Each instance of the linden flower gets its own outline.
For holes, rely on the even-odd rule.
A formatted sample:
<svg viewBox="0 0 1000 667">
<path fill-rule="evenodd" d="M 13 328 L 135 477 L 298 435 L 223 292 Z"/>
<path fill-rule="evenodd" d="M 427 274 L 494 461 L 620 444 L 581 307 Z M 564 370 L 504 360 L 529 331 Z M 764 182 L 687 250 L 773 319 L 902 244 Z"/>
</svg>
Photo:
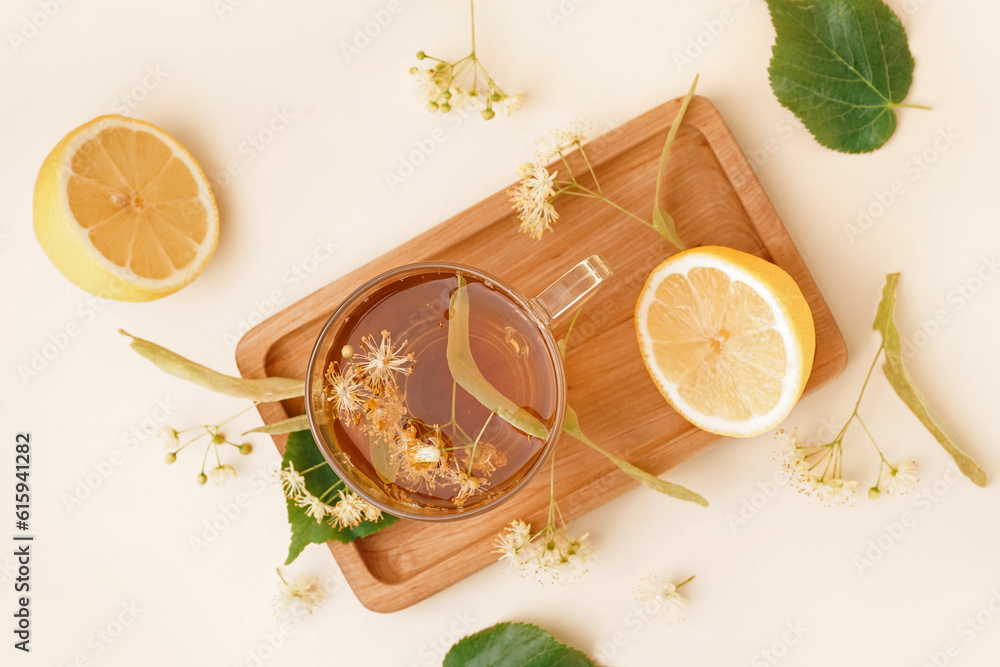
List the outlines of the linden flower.
<svg viewBox="0 0 1000 667">
<path fill-rule="evenodd" d="M 553 129 L 548 134 L 536 141 L 536 154 L 539 160 L 548 160 L 560 154 L 564 154 L 586 142 L 589 128 L 584 122 L 577 120 L 567 129 Z"/>
<path fill-rule="evenodd" d="M 775 452 L 774 457 L 781 465 L 787 476 L 789 484 L 797 491 L 813 501 L 817 501 L 829 507 L 842 505 L 851 506 L 856 502 L 856 481 L 849 481 L 830 475 L 817 476 L 810 473 L 809 465 L 806 459 L 821 448 L 801 447 L 796 433 L 793 432 L 780 444 Z"/>
<path fill-rule="evenodd" d="M 353 366 L 347 366 L 341 372 L 337 371 L 336 364 L 331 364 L 327 372 L 327 379 L 329 383 L 327 400 L 333 402 L 338 414 L 354 417 L 359 414 L 365 400 L 365 385 Z"/>
<path fill-rule="evenodd" d="M 413 78 L 413 85 L 415 97 L 418 101 L 436 109 L 438 104 L 442 101 L 442 96 L 444 92 L 440 86 L 437 74 L 434 69 L 424 69 L 413 67 L 410 71 Z"/>
<path fill-rule="evenodd" d="M 228 480 L 237 476 L 237 472 L 231 465 L 223 464 L 212 469 L 209 473 L 209 479 L 216 485 L 220 485 L 225 484 Z"/>
<path fill-rule="evenodd" d="M 894 468 L 890 468 L 890 473 L 885 482 L 885 488 L 887 493 L 891 496 L 896 496 L 903 495 L 910 491 L 916 484 L 919 480 L 917 473 L 917 463 L 910 458 Z"/>
<path fill-rule="evenodd" d="M 518 173 L 521 179 L 519 195 L 526 201 L 537 203 L 545 202 L 555 194 L 554 180 L 558 172 L 549 172 L 546 166 L 540 163 L 524 163 L 518 167 Z"/>
<path fill-rule="evenodd" d="M 468 498 L 470 496 L 477 492 L 484 483 L 484 480 L 469 474 L 464 470 L 460 470 L 448 469 L 448 481 L 460 487 L 458 493 L 451 501 L 458 507 L 462 507 Z"/>
<path fill-rule="evenodd" d="M 667 621 L 671 626 L 684 620 L 684 614 L 688 609 L 686 600 L 677 592 L 678 587 L 668 580 L 654 575 L 649 575 L 641 580 L 636 592 L 636 599 L 643 602 L 653 602 L 657 604 L 654 614 L 663 611 Z M 679 585 L 683 586 L 690 579 Z"/>
<path fill-rule="evenodd" d="M 436 466 L 446 458 L 447 454 L 444 450 L 444 441 L 438 436 L 428 436 L 426 440 L 421 440 L 411 437 L 405 439 L 406 456 L 408 464 L 417 469 Z"/>
<path fill-rule="evenodd" d="M 366 353 L 355 355 L 362 371 L 376 388 L 383 389 L 396 386 L 395 373 L 401 373 L 407 375 L 411 372 L 413 359 L 412 355 L 406 355 L 400 354 L 407 344 L 407 340 L 397 346 L 393 345 L 390 332 L 382 330 L 380 343 L 376 344 L 373 336 L 368 336 L 362 339 L 363 346 L 367 349 Z"/>
<path fill-rule="evenodd" d="M 398 394 L 394 392 L 377 397 L 369 398 L 365 405 L 366 430 L 369 435 L 380 437 L 388 441 L 392 441 L 405 432 L 403 425 L 403 417 L 405 413 L 405 408 Z"/>
<path fill-rule="evenodd" d="M 329 505 L 307 491 L 303 491 L 295 500 L 296 505 L 306 509 L 306 515 L 315 519 L 317 523 L 321 523 L 326 516 L 334 514 L 334 508 Z"/>
<path fill-rule="evenodd" d="M 364 501 L 364 521 L 378 522 L 384 517 L 381 509 L 370 503 Z"/>
<path fill-rule="evenodd" d="M 179 445 L 179 435 L 178 431 L 168 426 L 163 426 L 157 434 L 168 450 L 176 449 Z"/>
<path fill-rule="evenodd" d="M 491 474 L 506 464 L 507 460 L 505 453 L 499 450 L 491 443 L 482 443 L 476 449 L 471 461 L 471 470 L 481 476 L 486 476 Z M 464 465 L 468 468 L 470 464 L 467 461 Z"/>
<path fill-rule="evenodd" d="M 352 492 L 345 492 L 341 490 L 338 492 L 339 500 L 332 508 L 330 513 L 334 520 L 335 524 L 348 528 L 353 528 L 360 524 L 365 518 L 368 503 L 359 496 Z"/>
<path fill-rule="evenodd" d="M 584 573 L 583 565 L 588 561 L 593 552 L 588 539 L 590 533 L 579 536 L 572 540 L 561 532 L 550 532 L 546 541 L 541 544 L 541 548 L 535 551 L 530 562 L 537 567 L 536 574 L 544 584 L 546 579 L 551 582 L 563 583 Z"/>
<path fill-rule="evenodd" d="M 530 551 L 529 546 L 531 539 L 530 525 L 520 520 L 514 520 L 507 527 L 504 532 L 498 535 L 494 543 L 494 553 L 501 554 L 499 560 L 506 575 L 517 571 L 530 559 Z"/>
<path fill-rule="evenodd" d="M 289 585 L 278 571 L 281 582 L 279 589 L 279 593 L 273 600 L 274 615 L 280 620 L 289 621 L 294 619 L 303 620 L 311 614 L 327 597 L 326 592 L 315 577 L 307 577 L 301 574 Z"/>
<path fill-rule="evenodd" d="M 550 199 L 555 197 L 554 180 L 559 172 L 549 172 L 546 166 L 540 163 L 524 163 L 518 167 L 518 173 L 522 180 L 514 189 L 508 191 L 508 196 L 521 222 L 520 231 L 527 234 L 537 241 L 545 231 L 551 230 L 551 226 L 559 217 Z"/>
<path fill-rule="evenodd" d="M 500 100 L 497 106 L 504 117 L 509 117 L 518 110 L 520 109 L 523 104 L 524 99 L 522 93 L 515 93 L 513 94 L 509 94 Z"/>
<path fill-rule="evenodd" d="M 283 468 L 278 471 L 278 478 L 281 483 L 283 491 L 286 497 L 293 497 L 306 492 L 306 487 L 305 478 L 299 473 L 295 471 L 293 462 L 289 461 L 287 469 Z"/>
<path fill-rule="evenodd" d="M 854 506 L 856 499 L 856 490 L 857 482 L 832 477 L 822 478 L 811 475 L 805 475 L 794 482 L 794 488 L 811 500 L 820 502 L 828 507 L 839 506 Z"/>
<path fill-rule="evenodd" d="M 483 97 L 474 90 L 470 90 L 450 88 L 449 92 L 451 95 L 449 102 L 452 108 L 470 111 L 478 111 L 486 108 Z"/>
</svg>

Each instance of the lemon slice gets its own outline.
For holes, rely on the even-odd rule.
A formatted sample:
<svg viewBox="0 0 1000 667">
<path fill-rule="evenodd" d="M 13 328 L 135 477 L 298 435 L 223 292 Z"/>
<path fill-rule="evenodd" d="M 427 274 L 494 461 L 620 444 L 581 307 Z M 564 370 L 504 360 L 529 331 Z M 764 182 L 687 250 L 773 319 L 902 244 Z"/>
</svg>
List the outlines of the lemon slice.
<svg viewBox="0 0 1000 667">
<path fill-rule="evenodd" d="M 149 301 L 171 294 L 192 281 L 200 273 L 215 250 L 218 234 L 218 212 L 207 178 L 190 154 L 171 136 L 149 123 L 109 114 L 95 119 L 70 132 L 50 153 L 40 169 L 34 192 L 34 228 L 38 241 L 54 265 L 73 283 L 95 295 L 126 301 Z"/>
<path fill-rule="evenodd" d="M 660 392 L 683 417 L 703 430 L 726 436 L 749 437 L 773 429 L 787 416 L 803 391 L 811 369 L 815 348 L 815 330 L 810 308 L 794 280 L 780 267 L 752 255 L 723 247 L 700 247 L 676 254 L 654 269 L 640 293 L 635 314 L 636 328 L 643 361 Z"/>
</svg>

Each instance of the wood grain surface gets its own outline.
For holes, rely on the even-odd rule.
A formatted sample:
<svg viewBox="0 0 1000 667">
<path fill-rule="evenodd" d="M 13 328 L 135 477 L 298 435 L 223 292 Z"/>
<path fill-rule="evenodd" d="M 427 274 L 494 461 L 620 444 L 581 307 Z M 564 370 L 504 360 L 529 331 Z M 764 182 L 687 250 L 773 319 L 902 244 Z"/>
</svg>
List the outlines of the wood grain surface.
<svg viewBox="0 0 1000 667">
<path fill-rule="evenodd" d="M 285 376 L 304 379 L 308 359 L 320 330 L 342 299 L 361 283 L 383 271 L 415 261 L 440 260 L 464 263 L 491 273 L 532 297 L 574 264 L 595 252 L 604 255 L 616 273 L 587 305 L 574 330 L 566 363 L 568 399 L 580 415 L 581 425 L 591 439 L 638 466 L 661 474 L 713 443 L 718 436 L 698 430 L 675 413 L 659 394 L 641 362 L 632 317 L 639 291 L 650 271 L 674 251 L 655 233 L 600 201 L 566 196 L 555 201 L 560 217 L 554 231 L 537 242 L 517 232 L 518 225 L 505 192 L 501 191 L 281 311 L 247 333 L 237 347 L 236 360 L 243 377 Z M 680 235 L 688 246 L 723 245 L 758 255 L 783 267 L 798 283 L 810 305 L 816 325 L 817 351 L 807 391 L 830 381 L 845 368 L 848 352 L 836 323 L 802 259 L 726 124 L 708 99 L 695 96 L 678 134 L 661 193 L 661 204 L 674 215 Z M 485 514 L 457 522 L 437 523 L 405 521 L 351 544 L 328 544 L 359 601 L 374 611 L 389 612 L 408 607 L 495 562 L 493 539 L 511 519 L 523 519 L 537 527 L 544 525 L 549 493 L 548 475 L 540 475 L 516 497 Z M 650 220 L 659 158 L 670 125 L 681 103 L 679 98 L 651 110 L 585 145 L 606 197 Z M 594 451 L 565 435 L 557 445 L 556 494 L 568 522 L 634 488 L 637 484 Z M 302 400 L 259 405 L 260 415 L 268 423 L 304 412 Z M 580 176 L 587 171 L 579 153 L 568 156 L 571 169 Z M 681 502 L 650 495 L 650 502 Z M 564 164 L 553 166 L 565 175 Z M 275 443 L 283 450 L 283 435 Z"/>
</svg>

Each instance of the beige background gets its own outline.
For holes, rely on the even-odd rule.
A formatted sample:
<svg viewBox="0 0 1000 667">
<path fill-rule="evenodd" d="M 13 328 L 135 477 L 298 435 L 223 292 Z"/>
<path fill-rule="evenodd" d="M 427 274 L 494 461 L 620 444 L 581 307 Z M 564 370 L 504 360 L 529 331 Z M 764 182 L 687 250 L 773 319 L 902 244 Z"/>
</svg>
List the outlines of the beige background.
<svg viewBox="0 0 1000 667">
<path fill-rule="evenodd" d="M 765 73 L 774 34 L 762 1 L 510 0 L 479 7 L 479 53 L 503 85 L 526 93 L 526 107 L 513 118 L 490 121 L 427 114 L 412 100 L 408 71 L 418 48 L 447 57 L 463 56 L 468 39 L 464 2 L 373 1 L 181 0 L 165 2 L 6 0 L 0 10 L 3 148 L 0 154 L 0 276 L 5 286 L 0 497 L 0 541 L 11 534 L 13 438 L 20 429 L 34 433 L 33 654 L 14 652 L 6 628 L 3 664 L 375 666 L 434 666 L 455 637 L 504 619 L 537 622 L 610 665 L 769 665 L 764 649 L 780 653 L 782 665 L 924 665 L 954 641 L 953 656 L 938 655 L 936 664 L 991 665 L 1000 649 L 1000 484 L 982 490 L 949 478 L 947 457 L 878 377 L 863 409 L 890 458 L 916 457 L 923 478 L 915 494 L 831 512 L 774 485 L 773 436 L 723 442 L 671 473 L 671 479 L 704 493 L 713 505 L 708 511 L 636 491 L 579 521 L 572 529 L 591 533 L 596 552 L 589 574 L 573 585 L 545 589 L 490 569 L 411 609 L 385 617 L 359 606 L 324 548 L 311 546 L 289 571 L 325 577 L 332 599 L 284 637 L 269 607 L 288 542 L 281 493 L 265 476 L 278 457 L 266 438 L 256 438 L 254 455 L 238 460 L 240 479 L 221 488 L 195 486 L 196 454 L 165 467 L 160 445 L 137 430 L 159 418 L 176 427 L 218 421 L 241 407 L 160 374 L 129 352 L 117 328 L 152 337 L 212 366 L 235 373 L 232 350 L 244 324 L 293 301 L 509 183 L 538 135 L 578 117 L 592 118 L 598 133 L 685 91 L 695 71 L 745 149 L 840 323 L 853 358 L 842 379 L 803 400 L 786 423 L 813 437 L 848 415 L 878 339 L 869 327 L 886 272 L 901 270 L 898 323 L 913 347 L 911 371 L 987 470 L 1000 476 L 996 429 L 1000 311 L 996 175 L 1000 8 L 985 1 L 890 0 L 904 19 L 918 64 L 909 102 L 933 105 L 934 111 L 902 110 L 897 136 L 875 155 L 845 156 L 821 148 L 772 96 Z M 31 194 L 37 167 L 61 135 L 98 114 L 122 111 L 160 125 L 180 139 L 215 178 L 233 160 L 240 171 L 218 190 L 223 229 L 218 251 L 205 273 L 181 293 L 151 304 L 97 303 L 66 281 L 46 260 L 31 232 Z M 638 617 L 632 589 L 648 571 L 691 575 L 689 620 L 676 627 Z M 854 432 L 848 446 L 847 474 L 869 484 L 877 463 L 873 450 Z M 0 616 L 9 620 L 14 600 L 9 557 L 0 554 Z M 435 150 L 392 188 L 385 177 L 428 141 Z M 255 154 L 244 142 L 271 123 L 282 129 Z M 44 349 L 51 357 L 35 377 L 18 374 Z M 892 201 L 862 230 L 858 209 L 877 211 L 896 183 Z M 191 545 L 213 521 L 226 527 L 200 548 Z M 239 432 L 258 423 L 250 413 L 236 422 Z M 31 35 L 14 47 L 9 34 Z M 69 508 L 66 497 L 90 494 Z"/>
</svg>

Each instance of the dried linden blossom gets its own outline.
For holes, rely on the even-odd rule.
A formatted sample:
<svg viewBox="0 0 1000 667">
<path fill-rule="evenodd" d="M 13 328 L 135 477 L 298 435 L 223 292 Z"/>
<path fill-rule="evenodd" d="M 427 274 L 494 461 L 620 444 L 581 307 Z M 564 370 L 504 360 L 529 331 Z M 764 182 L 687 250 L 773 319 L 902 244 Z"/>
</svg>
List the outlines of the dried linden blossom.
<svg viewBox="0 0 1000 667">
<path fill-rule="evenodd" d="M 272 602 L 275 615 L 279 620 L 287 621 L 296 620 L 303 620 L 307 617 L 326 600 L 327 595 L 317 578 L 300 574 L 290 585 L 284 578 L 278 569 L 278 574 L 281 581 L 279 585 L 279 592 Z"/>
<path fill-rule="evenodd" d="M 856 500 L 856 481 L 847 481 L 838 476 L 836 470 L 830 471 L 823 470 L 819 475 L 812 473 L 811 467 L 821 463 L 826 456 L 833 456 L 824 449 L 829 446 L 811 447 L 800 445 L 797 434 L 793 432 L 780 444 L 775 453 L 775 457 L 786 474 L 789 484 L 797 491 L 811 500 L 831 507 L 841 505 L 852 506 Z M 807 460 L 812 457 L 818 457 L 818 461 L 811 463 Z M 778 435 L 786 434 L 782 429 Z"/>
<path fill-rule="evenodd" d="M 517 573 L 527 578 L 533 578 L 542 583 L 564 583 L 581 575 L 586 571 L 585 564 L 590 558 L 593 552 L 587 533 L 570 539 L 564 525 L 561 529 L 554 526 L 554 520 L 544 529 L 535 534 L 531 533 L 530 525 L 520 520 L 514 520 L 496 539 L 494 553 L 500 554 L 499 559 L 505 574 Z"/>
<path fill-rule="evenodd" d="M 474 1 L 471 5 L 471 53 L 453 63 L 429 55 L 420 50 L 415 57 L 420 61 L 429 60 L 435 62 L 431 68 L 413 67 L 409 71 L 412 77 L 415 96 L 431 112 L 439 111 L 446 113 L 456 110 L 473 112 L 478 110 L 483 120 L 493 119 L 498 111 L 507 118 L 522 107 L 523 101 L 522 93 L 506 93 L 490 75 L 476 54 L 474 8 Z"/>
<path fill-rule="evenodd" d="M 429 493 L 442 486 L 452 486 L 456 490 L 450 501 L 457 507 L 465 506 L 471 497 L 488 491 L 489 476 L 507 463 L 506 456 L 494 444 L 478 440 L 456 443 L 457 434 L 445 435 L 443 430 L 455 423 L 429 425 L 408 413 L 405 392 L 399 387 L 399 379 L 413 373 L 416 360 L 412 354 L 404 352 L 408 341 L 396 344 L 390 331 L 382 331 L 380 341 L 369 335 L 361 338 L 361 352 L 355 354 L 352 347 L 346 346 L 341 352 L 342 361 L 331 363 L 326 374 L 325 397 L 345 425 L 354 425 L 370 438 L 388 447 L 386 454 L 388 466 L 395 476 L 392 484 L 387 485 L 386 492 L 391 495 L 398 491 L 403 502 L 414 502 L 397 484 L 413 489 L 424 489 Z M 297 499 L 310 515 L 334 516 L 340 525 L 350 525 L 356 515 L 347 504 L 340 515 L 300 494 Z M 282 484 L 291 484 L 293 471 L 288 471 Z"/>
<path fill-rule="evenodd" d="M 688 608 L 686 599 L 677 591 L 694 578 L 693 576 L 676 585 L 671 582 L 669 577 L 664 578 L 651 574 L 641 580 L 636 591 L 636 600 L 654 604 L 655 608 L 652 613 L 663 614 L 670 625 L 674 625 L 684 620 L 684 615 Z"/>
</svg>

